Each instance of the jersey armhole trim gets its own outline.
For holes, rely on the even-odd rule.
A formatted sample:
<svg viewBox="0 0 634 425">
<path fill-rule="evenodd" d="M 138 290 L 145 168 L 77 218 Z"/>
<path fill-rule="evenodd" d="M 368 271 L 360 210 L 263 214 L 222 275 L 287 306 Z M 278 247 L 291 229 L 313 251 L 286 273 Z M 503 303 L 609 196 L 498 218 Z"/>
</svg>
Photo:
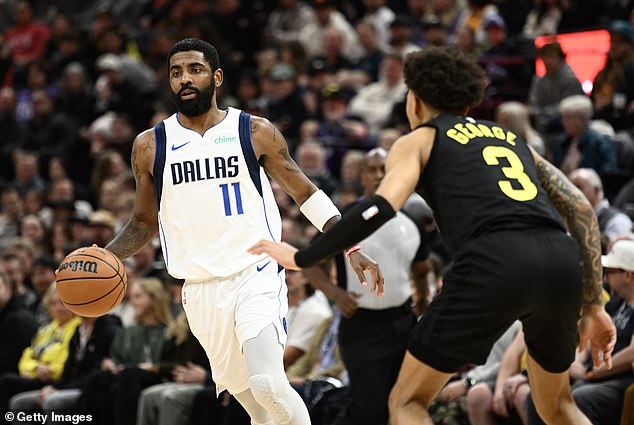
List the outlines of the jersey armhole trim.
<svg viewBox="0 0 634 425">
<path fill-rule="evenodd" d="M 166 159 L 166 136 L 165 125 L 163 120 L 154 127 L 154 132 L 156 145 L 153 168 L 154 183 L 156 195 L 157 211 L 160 211 L 161 198 L 162 194 L 163 177 Z"/>
<path fill-rule="evenodd" d="M 248 168 L 249 174 L 260 196 L 263 196 L 262 184 L 260 177 L 260 165 L 256 157 L 252 142 L 250 127 L 251 115 L 241 110 L 240 114 L 238 128 L 241 147 Z"/>
</svg>

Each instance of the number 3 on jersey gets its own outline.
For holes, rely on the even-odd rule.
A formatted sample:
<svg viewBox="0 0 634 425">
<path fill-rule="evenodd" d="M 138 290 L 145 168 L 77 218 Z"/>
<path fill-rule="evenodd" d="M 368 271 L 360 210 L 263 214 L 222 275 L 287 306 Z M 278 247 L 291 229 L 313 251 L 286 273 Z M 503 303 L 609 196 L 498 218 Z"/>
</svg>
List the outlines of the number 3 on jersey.
<svg viewBox="0 0 634 425">
<path fill-rule="evenodd" d="M 220 189 L 221 187 L 224 203 L 224 210 L 226 216 L 231 216 L 232 212 L 230 196 L 229 188 L 229 184 L 220 184 Z M 239 182 L 231 183 L 235 197 L 235 203 L 238 216 L 243 214 L 243 209 L 241 195 L 240 186 Z"/>
<path fill-rule="evenodd" d="M 531 181 L 529 176 L 524 171 L 524 167 L 520 159 L 515 152 L 508 148 L 501 146 L 487 146 L 482 150 L 482 155 L 487 165 L 494 166 L 499 165 L 499 158 L 505 158 L 508 162 L 510 167 L 502 167 L 502 172 L 507 178 L 517 181 L 522 189 L 515 189 L 509 180 L 502 180 L 498 181 L 498 185 L 503 193 L 510 198 L 519 201 L 528 201 L 534 199 L 538 192 L 535 184 Z"/>
</svg>

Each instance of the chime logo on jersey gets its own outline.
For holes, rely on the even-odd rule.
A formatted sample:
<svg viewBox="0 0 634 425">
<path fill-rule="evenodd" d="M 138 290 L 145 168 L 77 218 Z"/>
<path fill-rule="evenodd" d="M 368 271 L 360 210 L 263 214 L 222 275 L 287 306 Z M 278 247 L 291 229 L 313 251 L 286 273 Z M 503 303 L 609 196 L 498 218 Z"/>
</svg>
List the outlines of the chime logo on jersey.
<svg viewBox="0 0 634 425">
<path fill-rule="evenodd" d="M 236 177 L 239 171 L 238 164 L 239 163 L 238 156 L 231 156 L 227 158 L 223 157 L 204 158 L 179 162 L 170 164 L 173 185 L 204 180 L 208 180 L 231 177 Z"/>
</svg>

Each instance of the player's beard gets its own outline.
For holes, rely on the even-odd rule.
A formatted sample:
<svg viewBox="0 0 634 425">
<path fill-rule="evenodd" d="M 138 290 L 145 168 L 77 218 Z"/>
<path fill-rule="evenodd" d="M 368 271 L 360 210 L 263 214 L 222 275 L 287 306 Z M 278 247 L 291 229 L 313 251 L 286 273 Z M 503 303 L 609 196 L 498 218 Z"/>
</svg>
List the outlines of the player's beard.
<svg viewBox="0 0 634 425">
<path fill-rule="evenodd" d="M 172 92 L 172 96 L 177 108 L 178 112 L 186 116 L 191 117 L 199 116 L 207 112 L 211 107 L 211 103 L 215 90 L 215 86 L 211 85 L 206 89 L 200 89 L 189 86 L 182 87 L 177 93 Z M 181 93 L 186 90 L 196 91 L 197 95 L 194 99 L 184 100 L 180 97 Z"/>
</svg>

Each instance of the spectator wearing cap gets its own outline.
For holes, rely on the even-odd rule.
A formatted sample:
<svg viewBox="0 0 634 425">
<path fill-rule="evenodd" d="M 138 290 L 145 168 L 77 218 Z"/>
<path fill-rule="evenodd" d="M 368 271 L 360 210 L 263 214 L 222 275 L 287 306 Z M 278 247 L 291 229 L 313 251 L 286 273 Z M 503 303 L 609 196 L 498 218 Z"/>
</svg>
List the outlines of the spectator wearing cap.
<svg viewBox="0 0 634 425">
<path fill-rule="evenodd" d="M 296 144 L 296 141 L 299 137 L 299 131 L 301 123 L 307 118 L 307 115 L 301 92 L 297 84 L 295 69 L 291 65 L 284 63 L 280 63 L 273 66 L 270 71 L 269 76 L 273 83 L 272 99 L 268 109 L 268 119 L 277 126 L 287 139 L 290 145 Z"/>
<path fill-rule="evenodd" d="M 631 23 L 623 20 L 618 20 L 611 23 L 609 27 L 610 33 L 610 48 L 605 65 L 595 78 L 592 96 L 596 113 L 594 118 L 607 120 L 617 130 L 634 128 L 634 28 Z"/>
<path fill-rule="evenodd" d="M 385 55 L 381 64 L 381 75 L 379 81 L 364 87 L 360 89 L 356 95 L 352 98 L 348 106 L 348 112 L 350 116 L 359 116 L 368 126 L 371 136 L 377 137 L 380 131 L 390 119 L 394 105 L 403 100 L 407 92 L 407 88 L 403 80 L 402 73 L 402 57 L 399 55 Z"/>
<path fill-rule="evenodd" d="M 368 133 L 367 127 L 361 120 L 350 119 L 347 114 L 347 97 L 345 92 L 337 84 L 330 84 L 323 89 L 321 93 L 321 114 L 322 118 L 316 136 L 320 141 L 327 145 L 341 147 L 353 146 L 362 144 L 366 140 Z"/>
<path fill-rule="evenodd" d="M 634 362 L 634 240 L 618 240 L 608 255 L 602 257 L 604 279 L 615 296 L 606 304 L 605 309 L 609 313 L 616 328 L 616 342 L 612 355 L 612 369 L 607 369 L 604 364 L 599 367 L 589 366 L 589 349 L 586 349 L 583 356 L 578 356 L 571 368 L 571 373 L 583 380 L 573 385 L 572 394 L 576 404 L 593 424 L 610 425 L 619 425 L 625 391 L 634 381 L 634 374 L 632 370 L 632 362 Z M 529 408 L 529 424 L 539 424 L 536 413 L 529 396 L 528 401 Z"/>
<path fill-rule="evenodd" d="M 390 54 L 403 56 L 403 58 L 408 54 L 420 50 L 420 46 L 416 45 L 412 41 L 413 28 L 414 24 L 410 19 L 410 18 L 404 15 L 398 15 L 392 21 L 389 26 L 389 47 L 387 51 Z"/>
<path fill-rule="evenodd" d="M 533 7 L 528 14 L 522 31 L 524 37 L 533 39 L 539 36 L 556 34 L 562 15 L 561 0 L 537 0 L 533 2 Z"/>
<path fill-rule="evenodd" d="M 446 44 L 448 35 L 447 29 L 446 25 L 442 22 L 438 16 L 434 15 L 430 15 L 424 19 L 422 25 L 424 36 L 424 41 L 427 45 L 434 46 L 441 46 Z"/>
<path fill-rule="evenodd" d="M 101 209 L 90 214 L 88 221 L 94 230 L 94 242 L 99 246 L 104 246 L 111 241 L 115 233 L 117 224 L 114 214 L 110 211 Z"/>
<path fill-rule="evenodd" d="M 45 256 L 40 256 L 35 259 L 33 265 L 31 273 L 31 280 L 34 291 L 38 298 L 37 306 L 35 310 L 35 316 L 38 326 L 44 325 L 50 321 L 50 316 L 48 311 L 42 302 L 42 300 L 46 292 L 56 279 L 55 272 L 58 266 L 58 262 L 53 258 Z"/>
<path fill-rule="evenodd" d="M 485 31 L 488 48 L 483 51 L 478 61 L 485 71 L 490 82 L 489 94 L 507 98 L 525 94 L 524 89 L 529 85 L 531 76 L 533 72 L 533 64 L 522 54 L 517 52 L 514 42 L 508 37 L 506 24 L 501 16 L 493 13 L 484 19 L 483 26 Z"/>
<path fill-rule="evenodd" d="M 548 129 L 559 116 L 559 104 L 566 97 L 583 94 L 582 87 L 573 70 L 566 62 L 566 55 L 558 42 L 551 42 L 541 47 L 537 52 L 537 57 L 543 61 L 547 72 L 541 77 L 534 75 L 530 85 L 528 103 L 533 117 L 539 131 L 548 131 Z"/>
<path fill-rule="evenodd" d="M 342 39 L 342 54 L 348 61 L 355 61 L 359 56 L 360 47 L 357 35 L 353 27 L 346 19 L 343 14 L 334 7 L 332 0 L 313 0 L 312 4 L 316 19 L 300 30 L 300 40 L 306 51 L 308 58 L 312 58 L 324 55 L 324 47 L 322 42 L 325 32 L 328 27 L 333 27 L 337 29 L 341 35 Z"/>
</svg>

